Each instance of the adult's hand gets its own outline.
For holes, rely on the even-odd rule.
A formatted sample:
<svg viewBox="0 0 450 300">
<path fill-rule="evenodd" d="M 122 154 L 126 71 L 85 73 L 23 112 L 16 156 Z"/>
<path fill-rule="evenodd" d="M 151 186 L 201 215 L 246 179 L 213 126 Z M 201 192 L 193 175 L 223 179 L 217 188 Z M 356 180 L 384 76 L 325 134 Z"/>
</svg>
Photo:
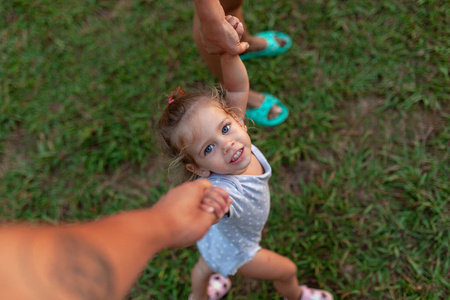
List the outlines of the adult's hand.
<svg viewBox="0 0 450 300">
<path fill-rule="evenodd" d="M 224 18 L 221 24 L 216 25 L 212 24 L 205 24 L 201 23 L 201 37 L 205 48 L 209 53 L 214 54 L 218 54 L 227 53 L 231 55 L 237 55 L 243 53 L 247 48 L 247 44 L 241 43 L 237 32 Z"/>
<path fill-rule="evenodd" d="M 181 185 L 171 190 L 157 203 L 152 208 L 155 214 L 162 216 L 161 222 L 167 230 L 167 236 L 171 238 L 168 242 L 168 247 L 181 247 L 192 244 L 203 236 L 212 224 L 222 217 L 228 210 L 231 201 L 227 193 L 222 189 L 215 187 L 208 180 L 203 179 Z"/>
<path fill-rule="evenodd" d="M 227 53 L 231 55 L 237 55 L 244 52 L 248 47 L 246 43 L 240 43 L 240 37 L 233 26 L 226 20 L 224 11 L 218 0 L 194 0 L 196 8 L 196 12 L 198 15 L 200 22 L 200 33 L 203 44 L 206 50 L 211 54 L 218 54 Z"/>
</svg>

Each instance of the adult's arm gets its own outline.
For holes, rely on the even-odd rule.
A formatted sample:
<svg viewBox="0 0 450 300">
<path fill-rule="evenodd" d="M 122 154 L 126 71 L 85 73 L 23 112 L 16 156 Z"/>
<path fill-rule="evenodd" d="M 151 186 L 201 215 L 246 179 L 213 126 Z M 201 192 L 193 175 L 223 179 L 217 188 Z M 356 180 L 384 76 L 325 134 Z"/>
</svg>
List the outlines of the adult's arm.
<svg viewBox="0 0 450 300">
<path fill-rule="evenodd" d="M 210 54 L 216 54 L 227 53 L 231 55 L 237 55 L 243 52 L 247 49 L 247 46 L 240 43 L 239 37 L 235 30 L 226 20 L 224 11 L 219 0 L 194 0 L 196 11 L 200 21 L 200 29 L 202 41 L 205 48 Z"/>
<path fill-rule="evenodd" d="M 129 211 L 105 218 L 99 221 L 60 226 L 3 225 L 0 229 L 0 293 L 2 299 L 82 299 L 122 299 L 153 255 L 165 248 L 179 247 L 191 244 L 203 236 L 217 217 L 201 208 L 202 198 L 207 194 L 218 202 L 225 212 L 229 202 L 227 193 L 217 188 L 212 188 L 208 180 L 202 180 L 182 185 L 172 190 L 150 209 Z"/>
</svg>

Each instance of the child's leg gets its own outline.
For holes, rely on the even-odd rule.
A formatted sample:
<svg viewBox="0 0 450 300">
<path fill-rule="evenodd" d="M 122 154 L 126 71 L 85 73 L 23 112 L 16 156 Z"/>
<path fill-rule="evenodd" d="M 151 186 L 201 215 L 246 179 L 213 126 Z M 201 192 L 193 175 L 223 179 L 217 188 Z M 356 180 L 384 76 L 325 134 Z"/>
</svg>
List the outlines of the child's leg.
<svg viewBox="0 0 450 300">
<path fill-rule="evenodd" d="M 257 279 L 273 280 L 276 290 L 285 297 L 290 300 L 296 300 L 300 299 L 301 290 L 300 290 L 296 276 L 297 269 L 295 264 L 289 259 L 269 250 L 261 249 L 252 260 L 240 268 L 236 274 Z"/>
<path fill-rule="evenodd" d="M 191 274 L 192 300 L 207 300 L 208 298 L 207 291 L 208 287 L 209 279 L 213 272 L 209 267 L 201 256 L 198 261 L 192 270 Z"/>
</svg>

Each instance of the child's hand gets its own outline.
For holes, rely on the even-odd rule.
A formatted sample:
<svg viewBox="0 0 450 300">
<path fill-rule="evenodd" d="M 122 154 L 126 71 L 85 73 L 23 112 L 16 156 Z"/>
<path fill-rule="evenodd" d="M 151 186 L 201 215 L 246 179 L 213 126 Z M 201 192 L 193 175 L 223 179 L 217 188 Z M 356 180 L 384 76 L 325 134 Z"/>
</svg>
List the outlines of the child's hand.
<svg viewBox="0 0 450 300">
<path fill-rule="evenodd" d="M 231 15 L 227 15 L 225 18 L 233 27 L 236 31 L 239 37 L 239 41 L 241 39 L 244 32 L 244 28 L 242 23 L 238 18 Z"/>
<path fill-rule="evenodd" d="M 218 221 L 229 211 L 229 207 L 232 201 L 229 197 L 227 192 L 222 189 L 218 187 L 211 187 L 205 191 L 200 206 L 204 210 L 213 213 L 216 215 Z"/>
</svg>

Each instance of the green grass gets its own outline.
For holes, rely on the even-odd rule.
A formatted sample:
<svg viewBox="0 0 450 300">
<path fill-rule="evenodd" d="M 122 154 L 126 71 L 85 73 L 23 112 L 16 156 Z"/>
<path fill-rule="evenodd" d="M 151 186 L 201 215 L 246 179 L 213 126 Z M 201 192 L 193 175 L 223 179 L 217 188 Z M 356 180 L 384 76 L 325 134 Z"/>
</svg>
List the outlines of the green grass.
<svg viewBox="0 0 450 300">
<path fill-rule="evenodd" d="M 450 143 L 450 5 L 443 1 L 265 1 L 246 1 L 244 8 L 249 31 L 276 30 L 288 33 L 293 39 L 293 47 L 283 56 L 246 62 L 253 89 L 275 93 L 290 109 L 290 118 L 283 124 L 272 129 L 256 128 L 251 130 L 253 140 L 272 163 L 272 209 L 262 242 L 264 246 L 289 257 L 297 263 L 299 282 L 332 290 L 339 299 L 444 299 L 449 297 L 450 283 L 449 229 L 450 169 L 449 149 Z M 179 84 L 195 81 L 215 82 L 198 56 L 191 36 L 192 1 L 41 1 L 2 1 L 0 7 L 0 221 L 22 220 L 51 222 L 88 220 L 126 209 L 148 207 L 173 185 L 167 178 L 167 164 L 162 161 L 153 129 L 166 102 L 164 95 Z M 163 251 L 148 266 L 130 293 L 129 299 L 186 299 L 189 293 L 189 273 L 198 256 L 195 246 L 184 249 Z M 227 299 L 281 299 L 270 283 L 236 277 Z"/>
</svg>

